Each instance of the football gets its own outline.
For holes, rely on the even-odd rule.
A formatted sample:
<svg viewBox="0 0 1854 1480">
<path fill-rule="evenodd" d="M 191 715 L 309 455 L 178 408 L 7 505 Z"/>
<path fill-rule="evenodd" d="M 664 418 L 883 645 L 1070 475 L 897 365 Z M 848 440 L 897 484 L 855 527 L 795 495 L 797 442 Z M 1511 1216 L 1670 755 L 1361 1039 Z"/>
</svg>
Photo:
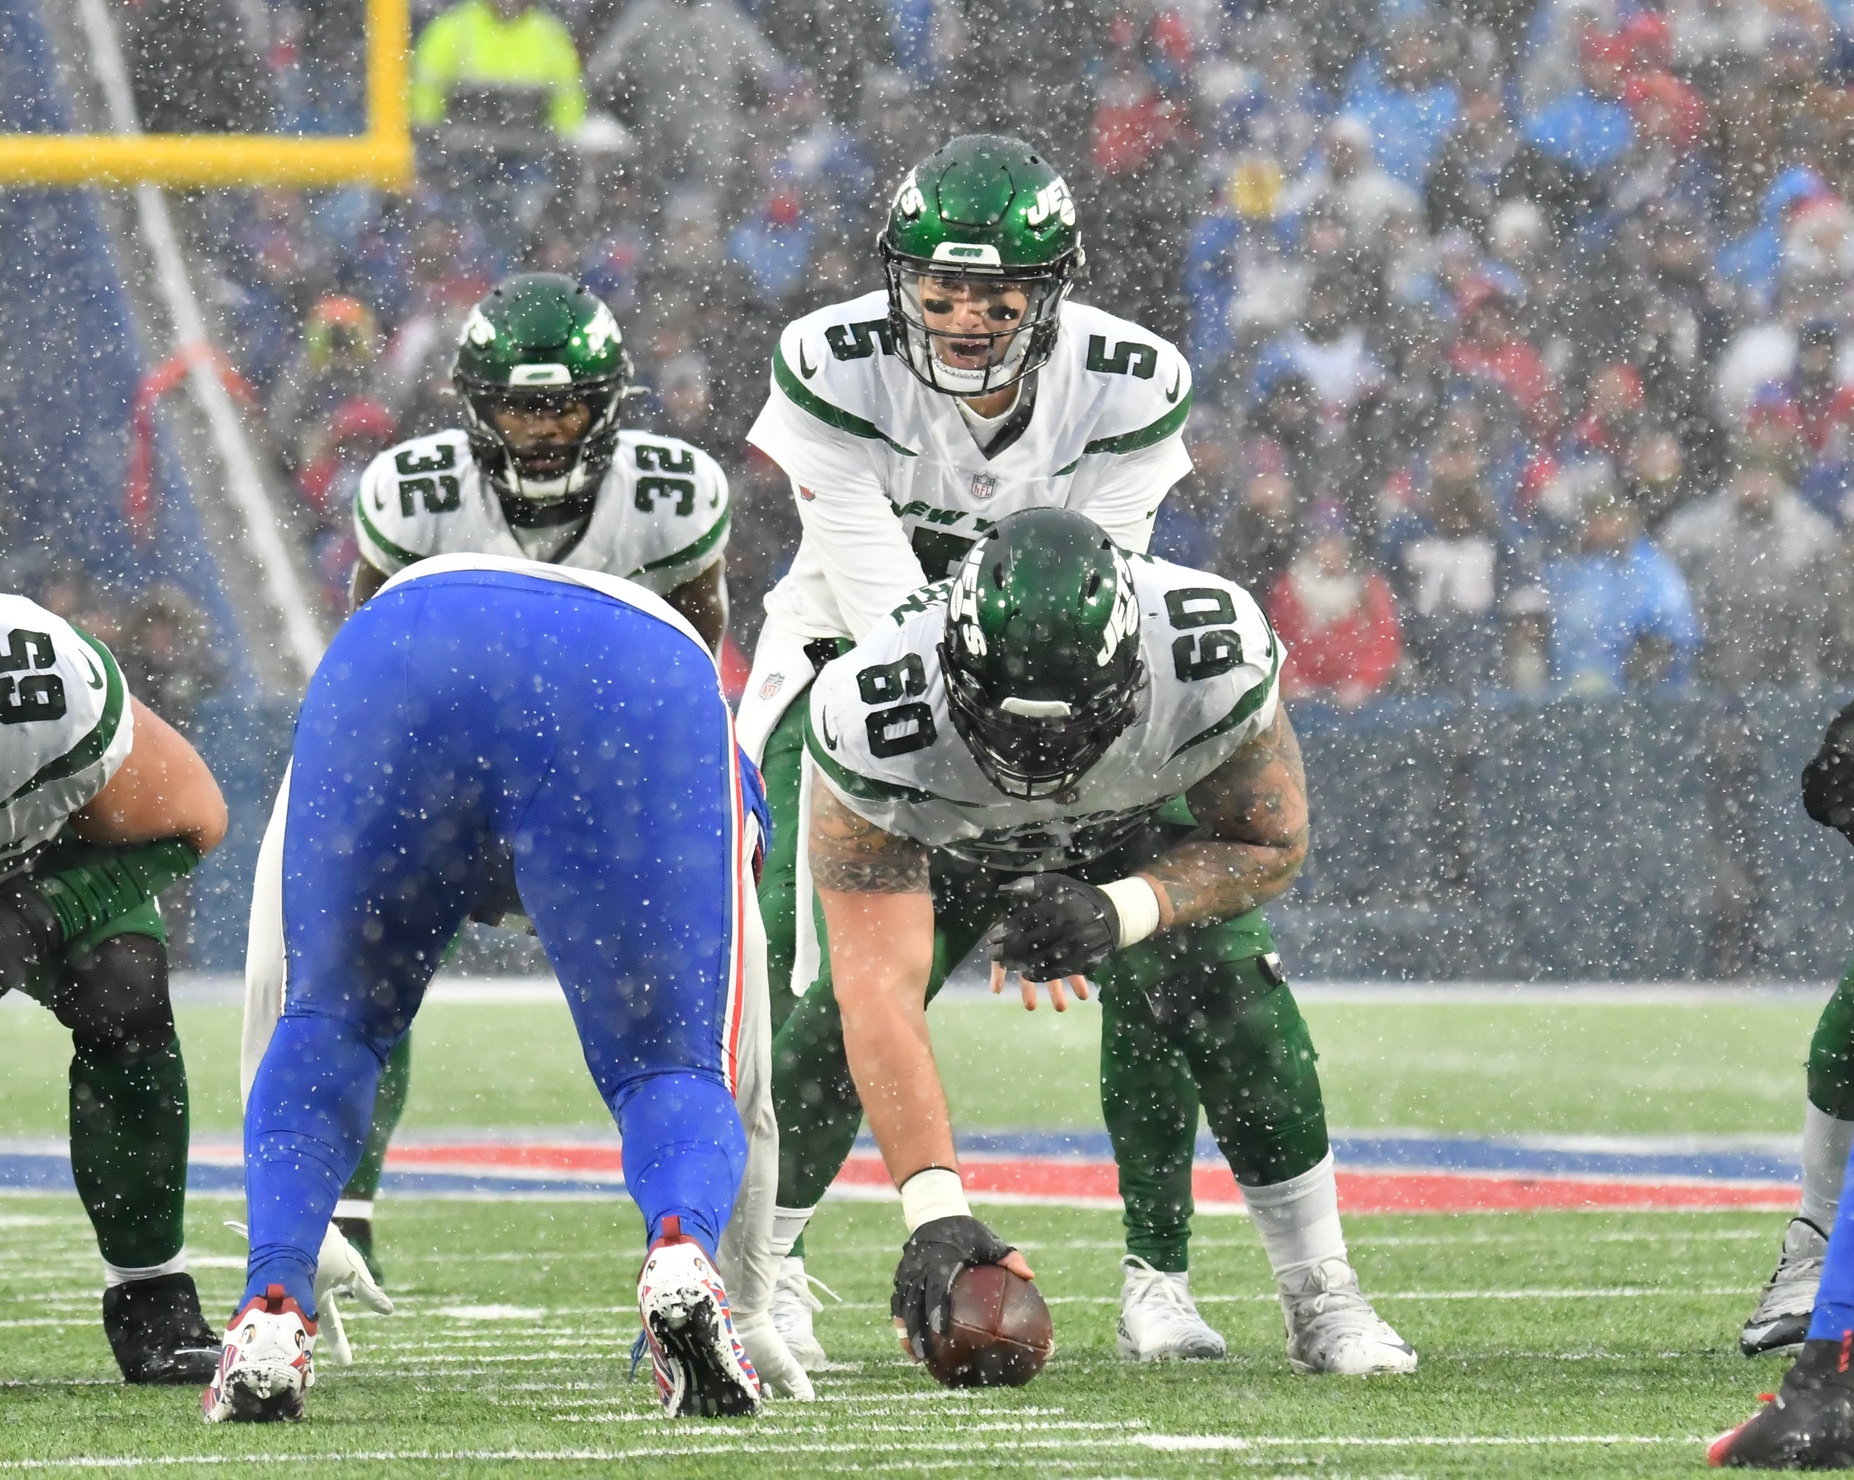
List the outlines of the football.
<svg viewBox="0 0 1854 1480">
<path fill-rule="evenodd" d="M 928 1334 L 925 1343 L 925 1365 L 942 1384 L 951 1387 L 1020 1386 L 1030 1381 L 1043 1367 L 1055 1347 L 1049 1308 L 1034 1284 L 995 1264 L 964 1267 L 954 1279 L 950 1294 L 946 1334 Z"/>
</svg>

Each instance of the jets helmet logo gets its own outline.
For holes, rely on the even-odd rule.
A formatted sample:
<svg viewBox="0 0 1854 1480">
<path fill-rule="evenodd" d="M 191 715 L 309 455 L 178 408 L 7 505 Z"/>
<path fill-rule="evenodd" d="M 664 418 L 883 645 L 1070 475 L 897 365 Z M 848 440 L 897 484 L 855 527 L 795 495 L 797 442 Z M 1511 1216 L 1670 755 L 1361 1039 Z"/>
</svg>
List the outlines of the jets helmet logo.
<svg viewBox="0 0 1854 1480">
<path fill-rule="evenodd" d="M 494 324 L 482 312 L 480 307 L 472 310 L 464 329 L 464 338 L 470 343 L 479 347 L 488 345 L 497 338 Z"/>
<path fill-rule="evenodd" d="M 584 338 L 587 349 L 594 355 L 603 356 L 611 348 L 622 344 L 621 331 L 615 317 L 607 306 L 601 302 L 593 318 L 584 330 Z"/>
<path fill-rule="evenodd" d="M 972 554 L 967 557 L 951 587 L 948 599 L 948 625 L 957 629 L 961 641 L 967 652 L 976 658 L 985 656 L 988 645 L 978 619 L 977 585 L 979 571 L 983 562 L 979 555 L 979 547 L 975 546 Z"/>
<path fill-rule="evenodd" d="M 1031 206 L 1027 209 L 1024 217 L 1026 224 L 1034 228 L 1041 227 L 1053 217 L 1059 220 L 1065 226 L 1074 226 L 1076 219 L 1075 205 L 1066 183 L 1058 177 L 1040 190 Z"/>
<path fill-rule="evenodd" d="M 1096 658 L 1097 667 L 1105 667 L 1112 661 L 1122 642 L 1135 640 L 1139 623 L 1139 612 L 1130 581 L 1122 575 L 1115 582 L 1114 608 L 1103 635 L 1102 647 Z"/>
<path fill-rule="evenodd" d="M 907 219 L 916 219 L 924 213 L 925 207 L 924 197 L 918 186 L 915 173 L 911 171 L 901 184 L 895 197 L 894 206 L 896 213 Z"/>
</svg>

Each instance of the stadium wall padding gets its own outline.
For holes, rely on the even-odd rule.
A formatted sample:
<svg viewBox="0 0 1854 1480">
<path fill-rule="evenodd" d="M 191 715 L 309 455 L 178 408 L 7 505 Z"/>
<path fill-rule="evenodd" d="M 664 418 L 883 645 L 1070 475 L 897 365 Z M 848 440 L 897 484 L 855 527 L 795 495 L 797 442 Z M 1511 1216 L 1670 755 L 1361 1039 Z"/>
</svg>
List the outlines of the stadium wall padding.
<svg viewBox="0 0 1854 1480">
<path fill-rule="evenodd" d="M 1761 978 L 1823 981 L 1840 975 L 1854 949 L 1854 848 L 1802 814 L 1796 781 L 1839 700 L 1817 695 L 1764 694 L 1740 700 L 1710 698 L 1567 700 L 1551 704 L 1405 699 L 1347 715 L 1306 704 L 1293 710 L 1308 768 L 1313 838 L 1309 863 L 1290 898 L 1270 910 L 1288 971 L 1296 979 L 1703 980 L 1717 969 L 1711 944 L 1721 916 L 1737 910 L 1757 949 L 1751 969 Z M 290 741 L 292 708 L 213 701 L 201 717 L 202 746 L 232 806 L 229 840 L 202 868 L 195 889 L 197 965 L 218 972 L 241 970 L 251 871 Z"/>
</svg>

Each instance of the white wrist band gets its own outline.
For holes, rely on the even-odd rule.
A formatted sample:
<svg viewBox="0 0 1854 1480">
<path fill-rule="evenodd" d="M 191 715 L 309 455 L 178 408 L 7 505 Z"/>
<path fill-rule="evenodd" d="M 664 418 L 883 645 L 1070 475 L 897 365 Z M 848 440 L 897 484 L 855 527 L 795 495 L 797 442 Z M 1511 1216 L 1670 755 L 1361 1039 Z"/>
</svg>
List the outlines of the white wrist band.
<svg viewBox="0 0 1854 1480">
<path fill-rule="evenodd" d="M 911 1175 L 900 1189 L 905 1223 L 910 1234 L 927 1222 L 950 1216 L 970 1216 L 970 1211 L 958 1173 L 942 1167 L 931 1167 Z"/>
<path fill-rule="evenodd" d="M 1159 929 L 1161 918 L 1160 904 L 1156 891 L 1147 880 L 1136 876 L 1114 881 L 1101 887 L 1115 907 L 1119 922 L 1118 949 L 1124 949 L 1152 935 Z"/>
</svg>

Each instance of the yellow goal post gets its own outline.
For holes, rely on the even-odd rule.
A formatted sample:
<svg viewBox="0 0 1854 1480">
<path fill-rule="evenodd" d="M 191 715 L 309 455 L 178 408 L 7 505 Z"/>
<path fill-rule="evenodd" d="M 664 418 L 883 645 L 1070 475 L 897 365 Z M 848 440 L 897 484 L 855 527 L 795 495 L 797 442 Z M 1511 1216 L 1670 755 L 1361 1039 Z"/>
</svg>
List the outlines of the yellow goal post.
<svg viewBox="0 0 1854 1480">
<path fill-rule="evenodd" d="M 408 0 L 366 0 L 366 131 L 360 135 L 309 137 L 257 134 L 100 134 L 0 133 L 0 187 L 152 184 L 171 187 L 322 186 L 356 182 L 389 188 L 406 184 L 413 178 L 414 154 L 408 111 L 410 28 Z"/>
</svg>

